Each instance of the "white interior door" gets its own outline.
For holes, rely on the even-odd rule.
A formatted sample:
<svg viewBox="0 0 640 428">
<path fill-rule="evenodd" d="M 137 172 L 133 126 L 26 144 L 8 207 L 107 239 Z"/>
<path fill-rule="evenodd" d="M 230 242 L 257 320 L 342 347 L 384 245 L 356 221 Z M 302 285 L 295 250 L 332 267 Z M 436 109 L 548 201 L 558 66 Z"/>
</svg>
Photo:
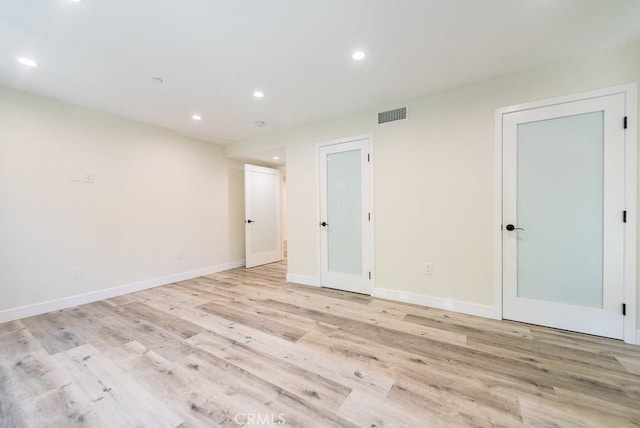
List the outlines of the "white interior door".
<svg viewBox="0 0 640 428">
<path fill-rule="evenodd" d="M 280 209 L 280 193 L 281 183 L 280 170 L 245 164 L 245 243 L 246 267 L 248 268 L 282 260 L 282 251 Z"/>
<path fill-rule="evenodd" d="M 321 259 L 321 282 L 323 286 L 361 293 L 370 294 L 372 289 L 370 266 L 370 226 L 369 139 L 358 140 L 323 146 L 319 148 L 320 176 L 320 225 Z"/>
<path fill-rule="evenodd" d="M 509 113 L 503 116 L 503 315 L 507 319 L 615 338 L 622 338 L 624 331 L 622 308 L 624 293 L 624 232 L 623 213 L 625 209 L 625 141 L 623 123 L 626 102 L 623 93 Z"/>
</svg>

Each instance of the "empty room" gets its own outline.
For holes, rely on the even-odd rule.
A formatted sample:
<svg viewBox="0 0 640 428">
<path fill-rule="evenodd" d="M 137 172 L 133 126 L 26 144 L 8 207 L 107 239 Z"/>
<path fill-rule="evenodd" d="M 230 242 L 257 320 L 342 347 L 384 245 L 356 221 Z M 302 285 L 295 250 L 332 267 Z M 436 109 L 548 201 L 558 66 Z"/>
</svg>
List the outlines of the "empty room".
<svg viewBox="0 0 640 428">
<path fill-rule="evenodd" d="M 0 428 L 135 427 L 640 427 L 640 336 L 638 258 L 638 83 L 640 79 L 640 3 L 636 0 L 235 0 L 1 0 L 0 5 Z"/>
</svg>

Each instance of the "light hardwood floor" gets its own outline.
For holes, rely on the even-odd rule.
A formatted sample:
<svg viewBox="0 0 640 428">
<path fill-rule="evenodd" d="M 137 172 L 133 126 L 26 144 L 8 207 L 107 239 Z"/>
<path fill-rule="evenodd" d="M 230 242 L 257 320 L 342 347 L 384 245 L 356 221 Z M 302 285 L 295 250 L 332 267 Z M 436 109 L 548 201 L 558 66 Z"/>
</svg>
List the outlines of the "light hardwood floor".
<svg viewBox="0 0 640 428">
<path fill-rule="evenodd" d="M 281 263 L 250 269 L 237 269 L 121 297 L 0 325 L 0 427 L 162 427 L 275 426 L 285 421 L 284 426 L 438 427 L 443 426 L 575 426 L 616 427 L 640 426 L 640 349 L 617 341 L 510 322 L 500 322 L 330 290 L 295 285 L 284 282 L 285 265 Z"/>
</svg>

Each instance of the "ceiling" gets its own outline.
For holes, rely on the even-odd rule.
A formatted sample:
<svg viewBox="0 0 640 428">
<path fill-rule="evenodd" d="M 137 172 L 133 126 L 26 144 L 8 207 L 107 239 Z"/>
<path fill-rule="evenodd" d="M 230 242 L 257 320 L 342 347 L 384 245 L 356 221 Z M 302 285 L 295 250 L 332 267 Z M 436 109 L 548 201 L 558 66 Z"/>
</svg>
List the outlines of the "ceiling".
<svg viewBox="0 0 640 428">
<path fill-rule="evenodd" d="M 640 0 L 281 0 L 81 0 L 1 0 L 0 5 L 0 84 L 10 86 L 225 144 L 267 132 L 372 107 L 396 107 L 401 100 L 454 86 L 571 57 L 581 56 L 640 40 Z M 28 57 L 40 63 L 38 68 L 28 68 L 17 62 L 16 57 Z M 351 56 L 356 49 L 366 52 L 366 59 L 356 62 Z M 261 100 L 252 96 L 256 89 L 266 94 Z M 203 116 L 199 122 L 192 119 L 193 113 Z M 267 126 L 257 127 L 255 121 L 264 121 Z M 161 78 L 165 83 L 156 83 L 153 78 Z"/>
</svg>

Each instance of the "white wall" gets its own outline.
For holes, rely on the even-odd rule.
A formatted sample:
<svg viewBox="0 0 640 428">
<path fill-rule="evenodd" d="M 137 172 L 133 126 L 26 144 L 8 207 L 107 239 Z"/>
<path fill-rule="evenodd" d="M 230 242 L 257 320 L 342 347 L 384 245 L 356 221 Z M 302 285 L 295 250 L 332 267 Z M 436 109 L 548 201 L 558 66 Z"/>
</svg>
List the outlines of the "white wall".
<svg viewBox="0 0 640 428">
<path fill-rule="evenodd" d="M 227 150 L 227 154 L 237 156 L 261 148 L 286 146 L 289 235 L 289 253 L 288 270 L 291 275 L 314 278 L 319 276 L 317 212 L 317 172 L 316 143 L 369 133 L 374 135 L 374 161 L 375 275 L 376 287 L 401 293 L 407 292 L 426 297 L 424 301 L 455 302 L 458 306 L 480 313 L 494 305 L 494 172 L 494 116 L 496 108 L 631 82 L 640 81 L 640 43 L 589 57 L 504 76 L 332 120 L 328 120 L 244 141 Z M 376 125 L 376 111 L 408 105 L 408 120 L 382 125 Z M 423 275 L 423 262 L 433 262 L 434 276 Z"/>
<path fill-rule="evenodd" d="M 168 278 L 199 270 L 209 270 L 244 258 L 243 185 L 242 167 L 226 159 L 222 148 L 214 144 L 180 136 L 172 132 L 6 88 L 0 87 L 0 318 L 10 318 L 12 309 L 157 279 Z M 83 183 L 86 172 L 94 175 L 94 184 Z M 81 182 L 72 182 L 73 174 L 80 174 Z M 81 278 L 74 278 L 79 267 Z M 177 259 L 178 252 L 182 252 L 182 260 Z"/>
</svg>

